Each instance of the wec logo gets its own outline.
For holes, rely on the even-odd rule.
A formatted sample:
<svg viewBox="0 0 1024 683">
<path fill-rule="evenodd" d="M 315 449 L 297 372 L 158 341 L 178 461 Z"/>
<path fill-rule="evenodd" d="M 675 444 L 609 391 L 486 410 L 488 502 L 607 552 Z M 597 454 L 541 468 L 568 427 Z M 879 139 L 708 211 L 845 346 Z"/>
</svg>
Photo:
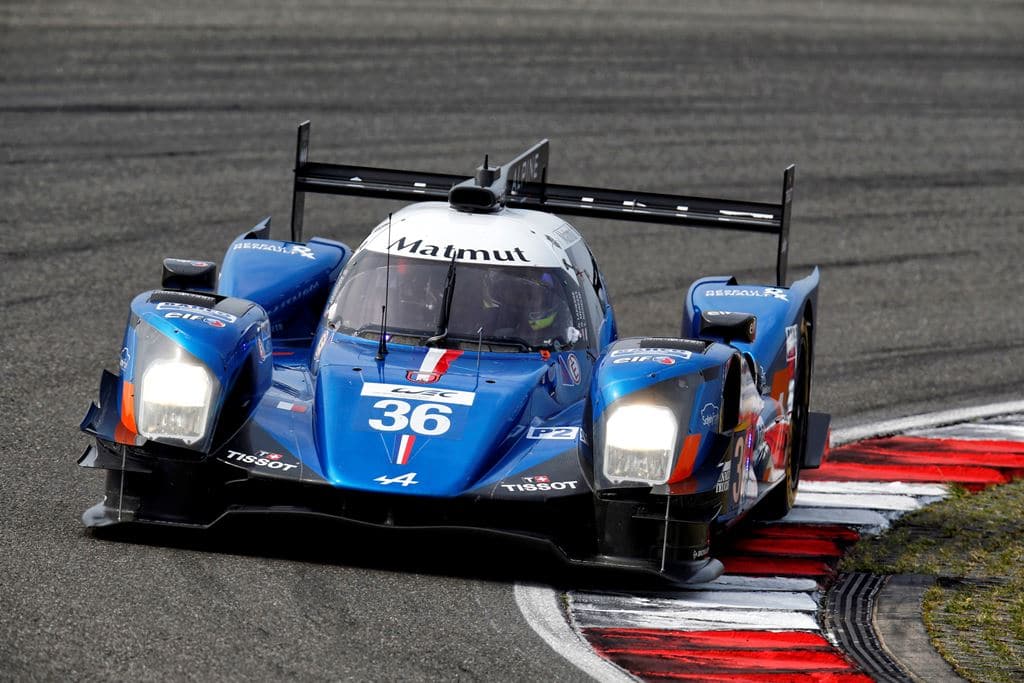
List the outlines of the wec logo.
<svg viewBox="0 0 1024 683">
<path fill-rule="evenodd" d="M 425 401 L 466 406 L 472 406 L 475 398 L 475 392 L 428 387 L 377 383 L 364 383 L 360 392 L 361 396 L 365 396 L 381 398 L 393 398 L 400 397 L 407 400 Z"/>
</svg>

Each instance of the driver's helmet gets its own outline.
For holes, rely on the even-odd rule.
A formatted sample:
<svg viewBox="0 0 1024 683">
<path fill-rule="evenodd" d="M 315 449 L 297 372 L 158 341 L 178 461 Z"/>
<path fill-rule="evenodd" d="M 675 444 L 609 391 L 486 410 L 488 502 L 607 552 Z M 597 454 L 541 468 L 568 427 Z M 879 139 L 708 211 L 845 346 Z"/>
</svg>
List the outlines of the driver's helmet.
<svg viewBox="0 0 1024 683">
<path fill-rule="evenodd" d="M 485 308 L 501 308 L 506 314 L 514 310 L 524 317 L 526 322 L 533 331 L 545 330 L 555 323 L 559 307 L 559 300 L 555 278 L 549 273 L 540 273 L 515 270 L 511 268 L 495 269 L 488 271 L 483 279 L 483 297 Z"/>
</svg>

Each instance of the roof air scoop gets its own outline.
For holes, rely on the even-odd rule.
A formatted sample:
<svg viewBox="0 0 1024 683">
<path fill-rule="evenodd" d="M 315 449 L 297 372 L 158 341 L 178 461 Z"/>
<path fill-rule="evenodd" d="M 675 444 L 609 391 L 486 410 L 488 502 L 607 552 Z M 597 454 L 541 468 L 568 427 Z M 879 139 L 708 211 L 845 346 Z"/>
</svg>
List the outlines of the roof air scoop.
<svg viewBox="0 0 1024 683">
<path fill-rule="evenodd" d="M 448 195 L 449 203 L 454 209 L 465 212 L 488 213 L 500 210 L 505 205 L 507 197 L 516 195 L 527 183 L 542 185 L 546 180 L 548 156 L 548 140 L 543 140 L 502 167 L 490 167 L 486 155 L 483 166 L 477 168 L 475 176 L 453 186 Z"/>
</svg>

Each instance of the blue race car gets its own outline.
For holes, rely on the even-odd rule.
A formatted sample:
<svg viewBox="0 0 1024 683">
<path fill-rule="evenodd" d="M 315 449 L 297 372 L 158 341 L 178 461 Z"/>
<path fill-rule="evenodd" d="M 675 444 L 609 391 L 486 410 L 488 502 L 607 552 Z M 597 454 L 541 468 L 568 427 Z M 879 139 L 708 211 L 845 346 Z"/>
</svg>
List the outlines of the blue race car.
<svg viewBox="0 0 1024 683">
<path fill-rule="evenodd" d="M 229 245 L 222 266 L 198 260 L 165 259 L 161 288 L 133 298 L 117 375 L 104 371 L 99 396 L 81 425 L 95 440 L 78 463 L 107 471 L 105 498 L 82 516 L 87 527 L 124 524 L 207 528 L 236 513 L 326 516 L 368 526 L 486 530 L 553 545 L 569 562 L 650 572 L 677 582 L 713 580 L 723 569 L 709 553 L 712 534 L 749 514 L 780 518 L 792 507 L 802 469 L 818 466 L 827 443 L 829 417 L 808 411 L 819 272 L 786 286 L 787 246 L 794 167 L 787 169 L 779 205 L 550 184 L 547 180 L 548 144 L 543 141 L 500 168 L 484 163 L 473 177 L 309 162 L 309 122 L 299 127 L 290 241 L 271 239 L 269 217 Z M 695 281 L 685 297 L 679 338 L 619 338 L 605 281 L 580 233 L 556 214 L 760 232 L 778 236 L 776 285 L 741 284 L 729 276 Z M 304 196 L 308 191 L 416 201 L 381 222 L 357 249 L 319 237 L 302 240 Z"/>
</svg>

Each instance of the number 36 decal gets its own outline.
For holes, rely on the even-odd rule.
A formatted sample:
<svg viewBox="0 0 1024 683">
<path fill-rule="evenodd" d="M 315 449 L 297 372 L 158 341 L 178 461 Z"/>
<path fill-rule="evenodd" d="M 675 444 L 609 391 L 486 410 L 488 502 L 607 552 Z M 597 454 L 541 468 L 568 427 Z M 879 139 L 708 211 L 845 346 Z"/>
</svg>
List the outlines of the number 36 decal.
<svg viewBox="0 0 1024 683">
<path fill-rule="evenodd" d="M 409 428 L 415 433 L 427 436 L 437 436 L 448 432 L 451 426 L 451 421 L 447 416 L 452 414 L 452 409 L 446 405 L 431 403 L 419 403 L 414 408 L 407 401 L 392 399 L 383 399 L 374 403 L 372 408 L 383 412 L 367 421 L 371 428 L 378 431 L 399 431 Z"/>
</svg>

